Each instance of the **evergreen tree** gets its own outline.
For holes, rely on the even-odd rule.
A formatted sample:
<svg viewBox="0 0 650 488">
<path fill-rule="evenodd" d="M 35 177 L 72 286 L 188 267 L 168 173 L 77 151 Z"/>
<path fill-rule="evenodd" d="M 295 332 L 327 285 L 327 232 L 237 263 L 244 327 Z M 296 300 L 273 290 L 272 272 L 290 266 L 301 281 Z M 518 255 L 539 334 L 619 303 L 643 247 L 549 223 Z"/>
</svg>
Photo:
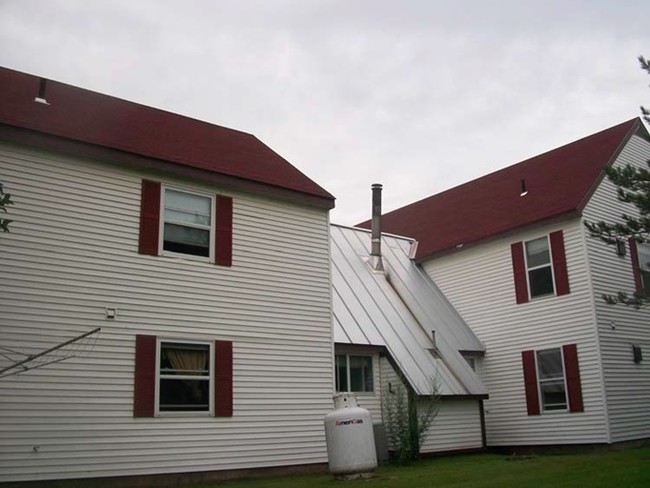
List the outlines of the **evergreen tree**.
<svg viewBox="0 0 650 488">
<path fill-rule="evenodd" d="M 634 239 L 638 243 L 650 243 L 650 161 L 646 161 L 647 168 L 636 168 L 629 165 L 621 167 L 606 167 L 605 172 L 609 180 L 616 184 L 618 200 L 635 206 L 638 212 L 638 216 L 623 214 L 619 223 L 593 222 L 584 222 L 587 228 L 592 236 L 600 239 L 610 245 L 615 245 L 621 241 L 625 242 L 630 239 Z M 621 303 L 639 308 L 650 303 L 650 296 L 644 292 L 636 292 L 631 296 L 624 292 L 619 292 L 615 295 L 604 295 L 603 299 L 608 303 L 613 304 Z M 650 62 L 643 56 L 638 57 L 642 69 L 650 75 Z M 650 111 L 642 106 L 641 111 L 646 122 L 650 123 Z M 644 266 L 649 263 L 639 263 Z"/>
<path fill-rule="evenodd" d="M 7 193 L 4 193 L 2 184 L 0 182 L 0 213 L 6 213 L 7 211 L 6 207 L 14 203 L 11 199 L 11 195 Z M 6 219 L 0 218 L 0 232 L 9 232 L 9 224 L 13 221 Z"/>
</svg>

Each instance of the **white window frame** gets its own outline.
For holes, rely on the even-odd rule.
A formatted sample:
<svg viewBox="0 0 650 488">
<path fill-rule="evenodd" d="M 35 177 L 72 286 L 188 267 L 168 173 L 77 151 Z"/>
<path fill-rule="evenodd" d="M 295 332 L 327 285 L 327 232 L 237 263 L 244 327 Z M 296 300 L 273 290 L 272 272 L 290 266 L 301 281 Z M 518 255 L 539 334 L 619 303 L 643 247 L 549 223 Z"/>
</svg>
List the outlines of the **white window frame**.
<svg viewBox="0 0 650 488">
<path fill-rule="evenodd" d="M 554 271 L 552 249 L 550 243 L 549 234 L 546 235 L 523 241 L 523 250 L 526 272 L 526 280 L 528 296 L 531 301 L 553 296 L 557 294 Z M 551 270 L 551 279 L 553 288 L 553 292 L 535 296 L 532 295 L 531 281 L 529 272 L 549 266 Z M 549 255 L 549 263 L 547 264 L 529 267 L 528 260 L 528 255 L 526 245 L 527 243 L 538 240 L 544 238 L 546 239 Z"/>
<path fill-rule="evenodd" d="M 216 206 L 216 196 L 210 193 L 198 191 L 176 186 L 161 184 L 161 188 L 159 228 L 159 241 L 158 246 L 160 255 L 187 259 L 215 263 Z M 210 199 L 210 226 L 195 224 L 183 223 L 179 225 L 207 230 L 209 230 L 209 256 L 200 256 L 192 254 L 164 250 L 165 210 L 166 190 L 170 190 Z"/>
<path fill-rule="evenodd" d="M 214 382 L 215 372 L 214 370 L 215 366 L 215 358 L 214 343 L 209 341 L 199 341 L 182 339 L 165 337 L 157 337 L 156 351 L 155 376 L 155 405 L 154 416 L 213 416 L 214 412 L 215 380 Z M 160 380 L 165 378 L 160 371 L 161 347 L 163 343 L 209 346 L 209 372 L 206 380 L 202 381 L 209 381 L 209 406 L 208 410 L 202 411 L 160 411 Z M 183 375 L 174 375 L 173 378 L 178 379 L 184 379 Z M 197 376 L 187 376 L 186 379 L 197 380 Z"/>
<path fill-rule="evenodd" d="M 374 372 L 375 365 L 374 356 L 371 354 L 339 353 L 338 353 L 335 356 L 335 388 L 337 392 L 346 393 L 369 394 L 375 394 L 375 370 Z M 355 357 L 370 358 L 370 368 L 372 372 L 372 390 L 352 391 L 351 386 L 350 361 L 350 357 Z M 336 383 L 338 379 L 338 362 L 337 358 L 343 355 L 346 359 L 346 379 L 348 388 L 345 391 L 336 389 Z M 365 388 L 365 381 L 362 382 Z"/>
<path fill-rule="evenodd" d="M 569 394 L 566 375 L 563 347 L 551 347 L 542 349 L 535 350 L 535 364 L 537 381 L 538 395 L 540 407 L 540 412 L 544 414 L 565 413 L 569 411 Z M 542 390 L 542 383 L 547 382 L 556 381 L 560 377 L 553 378 L 541 379 L 539 364 L 538 353 L 553 350 L 559 350 L 561 360 L 562 372 L 562 377 L 564 388 L 565 400 L 566 404 L 565 408 L 549 409 L 545 408 Z"/>
</svg>

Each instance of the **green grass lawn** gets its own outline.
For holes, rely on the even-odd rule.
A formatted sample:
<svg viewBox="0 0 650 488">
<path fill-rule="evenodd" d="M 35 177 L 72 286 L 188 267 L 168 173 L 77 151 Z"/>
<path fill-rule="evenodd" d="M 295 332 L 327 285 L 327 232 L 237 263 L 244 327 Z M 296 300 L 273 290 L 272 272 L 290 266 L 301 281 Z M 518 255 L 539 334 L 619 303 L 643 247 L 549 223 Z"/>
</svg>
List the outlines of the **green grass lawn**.
<svg viewBox="0 0 650 488">
<path fill-rule="evenodd" d="M 508 456 L 493 454 L 480 454 L 444 457 L 428 459 L 403 467 L 381 467 L 371 480 L 336 481 L 330 475 L 316 475 L 240 480 L 214 484 L 193 485 L 193 488 L 227 487 L 234 488 L 256 488 L 260 487 L 281 488 L 316 488 L 320 487 L 339 488 L 370 488 L 465 487 L 469 488 L 498 487 L 565 487 L 598 488 L 603 487 L 650 488 L 650 447 L 614 451 L 603 451 L 581 454 L 538 455 L 513 459 Z"/>
</svg>

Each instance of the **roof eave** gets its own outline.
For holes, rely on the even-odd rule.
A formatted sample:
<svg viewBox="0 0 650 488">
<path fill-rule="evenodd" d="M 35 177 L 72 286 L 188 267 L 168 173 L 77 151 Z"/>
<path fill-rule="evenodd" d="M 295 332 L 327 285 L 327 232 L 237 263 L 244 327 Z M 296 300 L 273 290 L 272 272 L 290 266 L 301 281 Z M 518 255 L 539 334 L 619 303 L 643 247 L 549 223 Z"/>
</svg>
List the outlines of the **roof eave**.
<svg viewBox="0 0 650 488">
<path fill-rule="evenodd" d="M 311 194 L 272 185 L 177 163 L 101 146 L 44 133 L 30 129 L 21 128 L 6 124 L 0 122 L 0 141 L 47 150 L 78 157 L 83 157 L 104 162 L 110 162 L 127 168 L 138 168 L 191 180 L 218 185 L 230 189 L 294 202 L 309 206 L 330 210 L 335 207 L 335 198 Z"/>
<path fill-rule="evenodd" d="M 415 257 L 414 261 L 419 264 L 427 261 L 433 259 L 463 251 L 467 249 L 496 239 L 501 237 L 533 227 L 541 225 L 549 225 L 555 222 L 559 222 L 573 218 L 580 217 L 581 213 L 577 208 L 570 210 L 520 225 L 500 230 L 472 241 L 464 242 L 462 247 L 448 247 Z"/>
</svg>

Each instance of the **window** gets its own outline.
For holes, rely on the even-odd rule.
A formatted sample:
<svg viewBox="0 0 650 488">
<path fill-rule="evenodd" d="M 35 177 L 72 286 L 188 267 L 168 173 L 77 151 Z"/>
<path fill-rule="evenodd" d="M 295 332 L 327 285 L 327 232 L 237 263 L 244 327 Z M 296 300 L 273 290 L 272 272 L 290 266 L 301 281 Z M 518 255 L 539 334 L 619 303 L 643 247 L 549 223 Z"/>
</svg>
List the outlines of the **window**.
<svg viewBox="0 0 650 488">
<path fill-rule="evenodd" d="M 459 351 L 472 370 L 477 373 L 480 373 L 481 367 L 481 360 L 484 354 L 482 351 Z"/>
<path fill-rule="evenodd" d="M 203 195 L 171 188 L 164 188 L 159 181 L 142 180 L 142 188 L 138 253 L 147 255 L 158 256 L 165 252 L 180 255 L 198 256 L 222 266 L 232 266 L 232 246 L 233 202 L 232 197 L 220 195 Z"/>
<path fill-rule="evenodd" d="M 567 407 L 567 401 L 565 380 L 561 349 L 555 347 L 554 349 L 542 350 L 536 352 L 538 378 L 541 406 L 543 411 L 552 410 L 565 410 Z"/>
<path fill-rule="evenodd" d="M 641 285 L 646 293 L 650 293 L 650 245 L 646 244 L 639 244 L 637 247 L 639 254 L 639 271 L 641 275 Z"/>
<path fill-rule="evenodd" d="M 529 291 L 529 296 L 532 298 L 554 293 L 553 276 L 548 238 L 545 236 L 540 238 L 525 242 L 525 252 Z"/>
<path fill-rule="evenodd" d="M 635 286 L 635 292 L 638 294 L 650 294 L 650 243 L 638 243 L 634 238 L 630 238 L 628 242 L 630 249 L 630 254 Z"/>
<path fill-rule="evenodd" d="M 374 387 L 372 357 L 368 356 L 342 355 L 336 355 L 336 390 L 339 392 L 374 392 Z"/>
<path fill-rule="evenodd" d="M 210 384 L 211 380 L 210 363 L 211 348 L 209 344 L 190 344 L 161 342 L 159 350 L 159 399 L 158 406 L 160 412 L 210 411 Z"/>
<path fill-rule="evenodd" d="M 135 346 L 134 406 L 133 406 L 134 417 L 153 417 L 158 413 L 187 412 L 185 413 L 210 414 L 216 417 L 231 417 L 233 413 L 233 342 L 218 340 L 208 343 L 160 340 L 154 335 L 136 335 Z"/>
<path fill-rule="evenodd" d="M 577 347 L 574 343 L 560 347 L 521 352 L 522 356 L 525 390 L 528 415 L 538 415 L 542 412 L 560 411 L 579 412 L 584 412 L 577 352 Z"/>
<path fill-rule="evenodd" d="M 213 199 L 209 197 L 166 188 L 164 192 L 163 246 L 163 250 L 199 256 L 209 257 L 212 248 L 211 241 L 213 234 L 212 210 Z"/>
<path fill-rule="evenodd" d="M 515 289 L 516 303 L 525 303 L 535 298 L 550 295 L 564 295 L 570 292 L 563 236 L 562 230 L 525 242 L 518 242 L 511 245 L 511 250 Z"/>
</svg>

